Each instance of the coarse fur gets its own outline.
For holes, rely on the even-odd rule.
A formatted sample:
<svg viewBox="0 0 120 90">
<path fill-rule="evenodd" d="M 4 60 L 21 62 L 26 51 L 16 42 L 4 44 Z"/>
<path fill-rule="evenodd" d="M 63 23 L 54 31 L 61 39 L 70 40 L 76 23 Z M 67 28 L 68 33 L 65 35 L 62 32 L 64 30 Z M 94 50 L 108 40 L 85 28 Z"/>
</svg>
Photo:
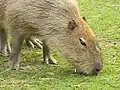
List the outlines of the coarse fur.
<svg viewBox="0 0 120 90">
<path fill-rule="evenodd" d="M 87 23 L 83 20 L 79 13 L 77 2 L 76 0 L 7 0 L 4 4 L 5 7 L 3 20 L 0 19 L 3 22 L 1 23 L 2 27 L 4 27 L 7 32 L 9 31 L 12 38 L 14 42 L 13 44 L 21 44 L 23 38 L 25 38 L 31 36 L 39 36 L 41 40 L 45 41 L 50 48 L 55 47 L 57 51 L 58 52 L 65 57 L 68 61 L 72 63 L 72 65 L 76 68 L 78 72 L 83 72 L 87 74 L 92 73 L 93 70 L 96 66 L 93 64 L 98 63 L 100 64 L 100 70 L 102 67 L 102 61 L 100 49 L 98 44 L 92 31 L 89 27 Z M 10 59 L 14 60 L 18 60 L 19 55 L 16 54 L 16 56 Z M 15 40 L 20 40 L 18 39 L 22 40 L 19 43 Z M 13 53 L 16 51 L 14 50 L 11 52 Z M 4 1 L 5 0 L 0 0 L 0 2 Z"/>
</svg>

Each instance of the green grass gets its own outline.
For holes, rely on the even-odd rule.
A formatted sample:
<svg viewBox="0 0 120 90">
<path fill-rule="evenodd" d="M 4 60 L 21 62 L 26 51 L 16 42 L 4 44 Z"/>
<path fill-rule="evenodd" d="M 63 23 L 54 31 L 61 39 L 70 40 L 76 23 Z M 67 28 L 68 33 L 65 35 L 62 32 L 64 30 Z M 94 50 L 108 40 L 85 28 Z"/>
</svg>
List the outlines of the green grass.
<svg viewBox="0 0 120 90">
<path fill-rule="evenodd" d="M 46 65 L 42 64 L 42 53 L 38 51 L 40 50 L 35 49 L 30 51 L 28 47 L 26 50 L 26 48 L 22 50 L 22 59 L 20 63 L 23 70 L 21 69 L 18 71 L 16 71 L 4 72 L 7 67 L 8 57 L 0 57 L 0 90 L 120 90 L 120 4 L 119 0 L 78 0 L 81 13 L 81 15 L 86 17 L 88 23 L 95 33 L 102 49 L 104 61 L 104 68 L 98 76 L 86 76 L 73 73 L 73 68 L 67 61 L 63 60 L 55 55 L 54 55 L 57 60 L 59 61 L 59 65 Z"/>
</svg>

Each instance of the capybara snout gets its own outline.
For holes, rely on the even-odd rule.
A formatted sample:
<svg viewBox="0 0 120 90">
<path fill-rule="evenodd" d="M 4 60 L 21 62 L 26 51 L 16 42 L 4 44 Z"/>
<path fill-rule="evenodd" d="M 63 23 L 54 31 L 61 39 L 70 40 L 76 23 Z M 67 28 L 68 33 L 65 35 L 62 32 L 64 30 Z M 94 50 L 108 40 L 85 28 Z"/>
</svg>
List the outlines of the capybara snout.
<svg viewBox="0 0 120 90">
<path fill-rule="evenodd" d="M 94 62 L 92 70 L 92 74 L 97 75 L 103 67 L 103 63 L 99 60 L 99 61 Z"/>
</svg>

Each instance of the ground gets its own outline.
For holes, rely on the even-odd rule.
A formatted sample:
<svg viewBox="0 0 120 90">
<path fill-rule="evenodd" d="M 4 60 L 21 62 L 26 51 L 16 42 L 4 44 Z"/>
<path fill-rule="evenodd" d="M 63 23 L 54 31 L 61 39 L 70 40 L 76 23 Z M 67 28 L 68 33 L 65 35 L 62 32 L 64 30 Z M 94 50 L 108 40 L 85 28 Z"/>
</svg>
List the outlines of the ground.
<svg viewBox="0 0 120 90">
<path fill-rule="evenodd" d="M 21 56 L 22 59 L 20 63 L 21 65 L 21 69 L 17 71 L 4 72 L 7 67 L 8 57 L 6 57 L 0 56 L 0 90 L 120 90 L 120 4 L 119 0 L 78 0 L 79 6 L 80 11 L 82 16 L 86 17 L 86 19 L 88 23 L 95 33 L 102 49 L 103 56 L 104 68 L 100 73 L 98 76 L 87 76 L 76 74 L 73 72 L 73 68 L 68 62 L 57 56 L 53 53 L 54 57 L 59 61 L 59 65 L 48 65 L 42 64 L 42 54 L 40 50 L 36 49 L 33 49 L 35 50 L 29 48 L 24 45 L 24 48 L 22 49 Z"/>
</svg>

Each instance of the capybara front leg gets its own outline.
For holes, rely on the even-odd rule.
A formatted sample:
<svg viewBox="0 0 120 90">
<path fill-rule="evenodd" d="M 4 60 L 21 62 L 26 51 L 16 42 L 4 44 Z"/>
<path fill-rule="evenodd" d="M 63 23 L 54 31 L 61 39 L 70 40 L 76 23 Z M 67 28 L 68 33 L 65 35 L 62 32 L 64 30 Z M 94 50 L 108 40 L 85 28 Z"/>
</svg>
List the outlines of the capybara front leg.
<svg viewBox="0 0 120 90">
<path fill-rule="evenodd" d="M 48 64 L 57 64 L 57 61 L 54 59 L 50 53 L 50 49 L 47 44 L 47 41 L 45 40 L 43 40 L 43 58 L 45 63 Z"/>
<path fill-rule="evenodd" d="M 21 49 L 24 38 L 24 36 L 22 35 L 14 37 L 13 38 L 13 44 L 12 42 L 13 46 L 12 51 L 10 57 L 10 61 L 9 70 L 18 70 L 19 68 L 19 56 Z"/>
<path fill-rule="evenodd" d="M 0 32 L 0 53 L 3 55 L 7 55 L 7 34 L 4 29 L 1 29 Z"/>
</svg>

